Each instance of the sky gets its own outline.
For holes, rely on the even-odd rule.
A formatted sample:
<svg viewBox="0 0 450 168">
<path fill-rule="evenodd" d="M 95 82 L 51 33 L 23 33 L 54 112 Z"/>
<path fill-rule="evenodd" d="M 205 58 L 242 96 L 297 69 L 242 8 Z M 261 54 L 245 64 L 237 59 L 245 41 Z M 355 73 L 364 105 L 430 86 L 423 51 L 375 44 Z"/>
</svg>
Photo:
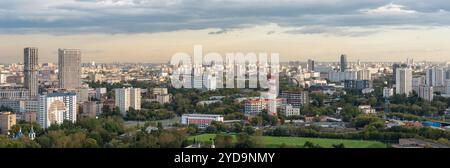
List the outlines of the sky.
<svg viewBox="0 0 450 168">
<path fill-rule="evenodd" d="M 155 63 L 168 62 L 176 52 L 186 52 L 192 54 L 194 45 L 202 45 L 204 52 L 217 52 L 223 55 L 229 52 L 257 52 L 280 53 L 280 61 L 305 61 L 310 58 L 319 61 L 338 61 L 340 53 L 348 55 L 349 61 L 403 61 L 407 58 L 431 61 L 450 61 L 450 3 L 446 0 L 273 0 L 0 0 L 0 63 L 23 62 L 23 47 L 39 47 L 39 62 L 57 62 L 57 48 L 73 48 L 82 49 L 82 62 L 144 62 Z"/>
</svg>

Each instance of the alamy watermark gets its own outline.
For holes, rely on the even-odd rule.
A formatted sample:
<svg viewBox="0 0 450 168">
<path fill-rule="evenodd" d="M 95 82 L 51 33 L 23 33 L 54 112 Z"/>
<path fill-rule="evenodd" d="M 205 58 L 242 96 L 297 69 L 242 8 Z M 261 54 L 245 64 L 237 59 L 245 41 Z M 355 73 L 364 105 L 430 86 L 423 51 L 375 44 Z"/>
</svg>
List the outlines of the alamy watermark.
<svg viewBox="0 0 450 168">
<path fill-rule="evenodd" d="M 193 58 L 188 54 L 184 52 L 179 52 L 174 54 L 170 62 L 171 66 L 173 66 L 173 71 L 170 77 L 173 88 L 194 88 L 201 89 L 209 86 L 213 86 L 218 89 L 223 88 L 261 88 L 265 89 L 270 88 L 269 83 L 276 84 L 278 89 L 279 70 L 280 72 L 279 54 L 262 52 L 258 53 L 253 52 L 245 53 L 242 52 L 226 53 L 225 57 L 216 52 L 211 52 L 203 54 L 203 45 L 195 45 L 194 48 Z M 248 81 L 248 86 L 246 85 L 246 81 Z"/>
</svg>

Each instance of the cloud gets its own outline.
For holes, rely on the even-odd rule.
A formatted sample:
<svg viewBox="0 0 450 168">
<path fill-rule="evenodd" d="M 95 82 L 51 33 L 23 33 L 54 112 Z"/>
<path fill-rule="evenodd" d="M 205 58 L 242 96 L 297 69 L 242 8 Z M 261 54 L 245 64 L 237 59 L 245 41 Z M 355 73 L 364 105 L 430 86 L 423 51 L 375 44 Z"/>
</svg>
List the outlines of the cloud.
<svg viewBox="0 0 450 168">
<path fill-rule="evenodd" d="M 270 35 L 271 35 L 277 32 L 275 31 L 269 31 L 265 34 Z"/>
<path fill-rule="evenodd" d="M 335 36 L 339 36 L 358 37 L 372 35 L 372 34 L 379 33 L 379 31 L 369 30 L 358 30 L 353 28 L 347 27 L 336 27 L 316 26 L 305 26 L 300 28 L 288 30 L 283 33 L 292 34 L 303 34 L 308 35 L 321 34 Z"/>
<path fill-rule="evenodd" d="M 390 4 L 373 9 L 371 9 L 361 10 L 362 13 L 369 14 L 413 14 L 418 13 L 417 11 L 408 9 L 405 6 L 392 3 L 390 3 Z"/>
<path fill-rule="evenodd" d="M 352 27 L 406 25 L 434 26 L 439 25 L 450 26 L 450 4 L 445 0 L 429 0 L 425 3 L 416 1 L 404 0 L 383 0 L 371 1 L 349 0 L 302 0 L 298 1 L 286 0 L 164 0 L 15 0 L 13 1 L 0 1 L 0 33 L 5 34 L 43 33 L 58 34 L 103 33 L 109 34 L 124 33 L 150 33 L 183 30 L 215 29 L 224 30 L 249 27 L 273 23 L 285 27 L 301 27 L 315 25 L 330 27 Z M 345 31 L 337 34 L 348 34 Z M 224 33 L 220 32 L 210 34 Z"/>
<path fill-rule="evenodd" d="M 228 30 L 224 29 L 222 29 L 218 31 L 210 32 L 207 34 L 211 35 L 215 35 L 224 34 L 228 33 Z"/>
</svg>

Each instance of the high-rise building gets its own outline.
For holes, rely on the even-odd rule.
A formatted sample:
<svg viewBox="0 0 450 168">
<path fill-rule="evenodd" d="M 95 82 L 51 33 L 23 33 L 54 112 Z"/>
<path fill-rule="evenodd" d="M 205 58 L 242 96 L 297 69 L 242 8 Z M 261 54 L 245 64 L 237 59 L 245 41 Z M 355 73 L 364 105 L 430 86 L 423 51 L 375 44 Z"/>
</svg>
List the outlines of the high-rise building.
<svg viewBox="0 0 450 168">
<path fill-rule="evenodd" d="M 394 64 L 392 65 L 393 75 L 393 80 L 396 81 L 396 72 L 398 71 L 395 71 L 399 68 L 405 68 L 408 66 L 405 64 Z"/>
<path fill-rule="evenodd" d="M 419 87 L 419 97 L 425 100 L 426 101 L 430 101 L 430 103 L 433 99 L 434 94 L 433 87 L 431 86 L 427 86 L 423 85 Z"/>
<path fill-rule="evenodd" d="M 28 89 L 30 98 L 37 98 L 38 94 L 38 81 L 37 77 L 38 69 L 38 49 L 36 48 L 25 48 L 24 51 L 24 87 Z"/>
<path fill-rule="evenodd" d="M 82 106 L 82 113 L 80 115 L 84 117 L 95 118 L 97 115 L 98 104 L 96 102 L 88 101 L 87 102 L 83 102 L 81 106 Z"/>
<path fill-rule="evenodd" d="M 16 115 L 10 112 L 3 112 L 1 113 L 0 114 L 0 128 L 1 134 L 8 134 L 9 130 L 16 124 Z"/>
<path fill-rule="evenodd" d="M 77 98 L 75 93 L 54 93 L 48 94 L 40 95 L 39 100 L 39 104 L 38 121 L 42 128 L 47 128 L 54 124 L 60 124 L 66 120 L 72 122 L 76 122 L 77 106 Z"/>
<path fill-rule="evenodd" d="M 139 88 L 121 88 L 119 89 L 115 89 L 115 102 L 116 106 L 120 108 L 121 113 L 125 116 L 127 111 L 129 111 L 130 107 L 135 109 L 136 110 L 140 110 L 141 108 L 141 97 L 140 92 L 141 94 L 141 89 Z"/>
<path fill-rule="evenodd" d="M 59 67 L 59 82 L 60 88 L 73 90 L 74 89 L 79 88 L 81 85 L 81 77 L 80 79 L 81 71 L 81 51 L 77 49 L 59 49 L 58 53 L 59 59 L 58 63 Z"/>
<path fill-rule="evenodd" d="M 308 70 L 311 71 L 315 71 L 315 61 L 311 59 L 309 59 L 308 62 L 307 66 L 308 64 Z"/>
<path fill-rule="evenodd" d="M 115 106 L 116 106 L 120 109 L 121 113 L 125 116 L 127 111 L 129 110 L 130 104 L 130 94 L 129 89 L 125 88 L 121 88 L 123 89 L 115 89 Z"/>
<path fill-rule="evenodd" d="M 130 91 L 130 107 L 135 109 L 136 110 L 141 110 L 141 89 L 139 88 L 131 88 Z"/>
<path fill-rule="evenodd" d="M 343 54 L 342 54 L 340 58 L 340 70 L 341 72 L 345 72 L 345 71 L 348 67 L 347 56 Z"/>
<path fill-rule="evenodd" d="M 426 74 L 426 78 L 425 83 L 429 86 L 443 86 L 444 84 L 444 69 L 436 66 L 433 67 L 428 69 L 427 68 Z"/>
<path fill-rule="evenodd" d="M 357 72 L 357 79 L 360 80 L 371 80 L 371 74 L 369 70 L 360 70 L 358 71 Z"/>
<path fill-rule="evenodd" d="M 412 87 L 413 91 L 416 91 L 414 92 L 419 93 L 419 87 L 423 85 L 425 85 L 425 77 L 423 76 L 416 76 L 412 78 Z"/>
<path fill-rule="evenodd" d="M 397 68 L 396 71 L 396 94 L 405 94 L 408 96 L 411 94 L 412 90 L 412 70 L 408 68 Z"/>
</svg>

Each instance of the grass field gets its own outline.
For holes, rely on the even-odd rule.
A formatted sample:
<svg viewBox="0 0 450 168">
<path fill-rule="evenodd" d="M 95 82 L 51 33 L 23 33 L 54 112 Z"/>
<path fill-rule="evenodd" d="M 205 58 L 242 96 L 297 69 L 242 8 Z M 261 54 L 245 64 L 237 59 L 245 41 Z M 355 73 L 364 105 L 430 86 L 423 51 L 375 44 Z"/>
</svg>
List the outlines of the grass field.
<svg viewBox="0 0 450 168">
<path fill-rule="evenodd" d="M 283 144 L 299 147 L 301 148 L 307 141 L 317 144 L 323 147 L 330 148 L 334 144 L 338 144 L 343 143 L 346 148 L 385 148 L 386 146 L 384 143 L 376 141 L 356 140 L 329 139 L 319 138 L 314 138 L 292 137 L 281 137 L 263 136 L 262 138 L 265 146 L 271 148 L 276 148 Z M 211 138 L 213 138 L 217 135 L 213 134 L 203 134 L 201 135 L 193 136 L 188 139 L 192 141 L 195 137 L 196 141 L 209 143 Z M 234 136 L 233 142 L 236 142 L 236 138 Z"/>
</svg>

